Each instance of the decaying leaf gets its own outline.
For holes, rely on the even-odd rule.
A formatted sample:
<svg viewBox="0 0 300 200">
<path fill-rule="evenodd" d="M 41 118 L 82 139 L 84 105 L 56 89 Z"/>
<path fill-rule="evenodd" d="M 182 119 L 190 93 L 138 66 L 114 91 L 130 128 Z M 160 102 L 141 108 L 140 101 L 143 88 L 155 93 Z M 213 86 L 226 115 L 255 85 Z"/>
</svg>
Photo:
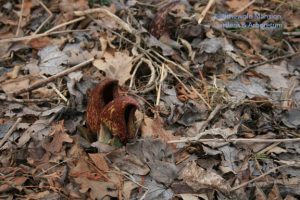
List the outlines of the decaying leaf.
<svg viewBox="0 0 300 200">
<path fill-rule="evenodd" d="M 63 143 L 72 143 L 73 141 L 73 140 L 64 130 L 64 123 L 65 122 L 61 121 L 60 122 L 52 126 L 54 130 L 48 135 L 53 137 L 51 142 L 45 142 L 43 145 L 44 149 L 54 154 L 60 152 L 63 146 Z"/>
<path fill-rule="evenodd" d="M 227 194 L 230 190 L 230 185 L 220 176 L 214 172 L 212 171 L 207 171 L 198 166 L 195 162 L 190 162 L 185 166 L 180 175 L 180 178 L 184 180 L 195 192 L 201 189 L 207 188 L 219 190 Z"/>
<path fill-rule="evenodd" d="M 100 70 L 101 70 L 105 72 L 107 77 L 112 78 L 119 80 L 119 84 L 122 86 L 131 76 L 130 73 L 133 66 L 132 63 L 133 57 L 130 57 L 128 52 L 127 51 L 119 52 L 114 52 L 114 53 L 106 51 L 103 55 L 101 59 L 96 59 L 92 64 Z"/>
</svg>

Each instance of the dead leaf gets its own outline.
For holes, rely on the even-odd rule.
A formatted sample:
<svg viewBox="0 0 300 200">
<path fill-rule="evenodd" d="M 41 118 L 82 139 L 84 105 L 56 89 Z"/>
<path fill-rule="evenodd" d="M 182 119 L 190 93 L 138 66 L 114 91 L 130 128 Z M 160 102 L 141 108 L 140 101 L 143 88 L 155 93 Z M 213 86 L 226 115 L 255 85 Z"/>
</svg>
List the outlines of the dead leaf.
<svg viewBox="0 0 300 200">
<path fill-rule="evenodd" d="M 46 36 L 46 37 L 35 38 L 35 39 L 30 40 L 29 45 L 34 49 L 40 49 L 44 48 L 50 44 L 51 44 L 51 40 L 50 38 Z"/>
<path fill-rule="evenodd" d="M 274 184 L 274 185 L 271 191 L 268 195 L 268 199 L 266 200 L 282 200 L 282 198 L 280 194 L 279 188 L 278 188 L 277 184 Z"/>
<path fill-rule="evenodd" d="M 288 88 L 288 78 L 287 80 L 284 76 L 289 74 L 289 72 L 287 70 L 287 66 L 286 62 L 283 62 L 279 65 L 272 65 L 268 64 L 260 66 L 254 70 L 256 70 L 256 71 L 263 74 L 264 75 L 269 77 L 270 79 L 270 84 L 276 89 L 284 88 Z"/>
<path fill-rule="evenodd" d="M 7 192 L 15 188 L 15 189 L 19 189 L 23 188 L 19 186 L 21 186 L 25 183 L 28 178 L 26 177 L 9 177 L 8 179 L 7 177 L 4 183 L 0 185 L 0 193 Z"/>
<path fill-rule="evenodd" d="M 46 142 L 43 144 L 43 148 L 49 152 L 50 152 L 54 154 L 60 152 L 63 146 L 63 144 L 64 142 L 71 143 L 73 142 L 73 140 L 69 135 L 65 133 L 64 128 L 64 121 L 60 121 L 59 123 L 55 124 L 52 126 L 54 130 L 50 134 L 49 136 L 52 136 L 52 141 L 50 142 Z"/>
<path fill-rule="evenodd" d="M 174 163 L 174 158 L 173 153 L 170 147 L 165 143 L 159 139 L 148 139 L 148 138 L 138 142 L 134 144 L 127 144 L 126 150 L 130 156 L 136 156 L 150 167 L 150 176 L 159 182 L 168 185 L 172 183 L 177 176 L 178 169 Z"/>
<path fill-rule="evenodd" d="M 40 140 L 46 135 L 48 135 L 50 129 L 49 124 L 49 120 L 45 119 L 47 120 L 43 119 L 45 120 L 38 120 L 33 123 L 22 135 L 19 139 L 17 145 L 18 147 L 22 147 L 25 144 L 33 137 L 37 138 L 37 139 L 39 138 L 34 135 L 37 133 L 39 133 L 39 136 L 38 134 Z"/>
<path fill-rule="evenodd" d="M 96 59 L 93 63 L 94 66 L 101 70 L 105 72 L 107 77 L 113 78 L 119 80 L 119 84 L 122 85 L 131 77 L 130 73 L 133 66 L 132 64 L 133 58 L 134 57 L 130 57 L 128 52 L 126 51 L 122 51 L 124 52 L 117 52 L 113 53 L 107 52 L 104 53 L 102 58 L 100 59 Z"/>
<path fill-rule="evenodd" d="M 196 164 L 197 163 L 193 161 L 193 162 L 188 163 L 183 169 L 180 175 L 180 178 L 184 180 L 195 192 L 201 189 L 208 188 L 219 190 L 227 194 L 230 190 L 230 185 L 220 176 L 214 172 L 212 171 L 207 171 L 203 169 Z"/>
<path fill-rule="evenodd" d="M 152 119 L 147 117 L 144 119 L 144 123 L 142 123 L 141 129 L 142 137 L 160 138 L 166 142 L 177 138 L 172 135 L 171 131 L 165 130 L 163 126 L 162 128 L 161 121 L 160 123 L 159 119 Z"/>
<path fill-rule="evenodd" d="M 132 198 L 130 198 L 133 191 L 135 189 L 139 187 L 138 185 L 130 181 L 125 181 L 124 186 L 123 184 L 123 189 L 122 191 L 124 195 L 124 199 L 126 200 L 130 200 Z"/>
<path fill-rule="evenodd" d="M 114 163 L 117 167 L 124 171 L 128 172 L 131 174 L 144 175 L 148 174 L 150 170 L 148 166 L 139 159 L 139 158 L 134 155 L 127 155 L 125 156 L 115 160 Z"/>
<path fill-rule="evenodd" d="M 38 54 L 40 57 L 40 71 L 44 74 L 53 75 L 58 73 L 64 70 L 65 68 L 61 65 L 63 64 L 67 64 L 69 59 L 67 55 L 63 52 L 60 50 L 58 45 L 51 45 L 53 46 L 48 46 L 42 49 L 38 52 Z"/>
<path fill-rule="evenodd" d="M 226 1 L 226 3 L 230 9 L 230 10 L 235 11 L 236 11 L 241 8 L 248 4 L 249 2 L 249 0 L 228 0 L 230 1 Z"/>
<path fill-rule="evenodd" d="M 100 170 L 105 172 L 109 170 L 109 168 L 103 154 L 101 153 L 97 153 L 93 154 L 88 154 L 89 156 L 95 164 L 98 169 L 100 169 Z"/>
</svg>

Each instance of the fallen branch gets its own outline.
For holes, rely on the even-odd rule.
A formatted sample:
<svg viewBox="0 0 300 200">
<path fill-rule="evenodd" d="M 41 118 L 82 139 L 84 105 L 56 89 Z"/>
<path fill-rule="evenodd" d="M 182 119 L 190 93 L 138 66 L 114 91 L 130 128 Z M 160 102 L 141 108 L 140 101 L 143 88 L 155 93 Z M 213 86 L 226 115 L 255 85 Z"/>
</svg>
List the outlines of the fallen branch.
<svg viewBox="0 0 300 200">
<path fill-rule="evenodd" d="M 228 142 L 233 142 L 252 143 L 268 143 L 281 142 L 285 143 L 292 142 L 296 142 L 300 141 L 300 138 L 296 138 L 278 139 L 272 139 L 254 138 L 249 138 L 251 139 L 245 138 L 241 138 L 223 139 L 216 138 L 208 139 L 198 139 L 197 136 L 196 137 L 192 137 L 184 138 L 177 140 L 172 140 L 167 142 L 170 143 L 178 143 L 197 142 L 201 143 L 208 142 L 215 142 L 219 143 Z"/>
<path fill-rule="evenodd" d="M 72 72 L 76 71 L 90 63 L 95 59 L 93 58 L 90 59 L 79 64 L 73 67 L 63 71 L 57 74 L 47 78 L 47 79 L 42 80 L 31 85 L 27 88 L 22 89 L 14 92 L 12 94 L 13 96 L 17 96 L 23 93 L 32 91 L 33 90 L 41 87 L 47 84 L 48 83 L 55 81 L 56 79 L 64 76 Z"/>
</svg>

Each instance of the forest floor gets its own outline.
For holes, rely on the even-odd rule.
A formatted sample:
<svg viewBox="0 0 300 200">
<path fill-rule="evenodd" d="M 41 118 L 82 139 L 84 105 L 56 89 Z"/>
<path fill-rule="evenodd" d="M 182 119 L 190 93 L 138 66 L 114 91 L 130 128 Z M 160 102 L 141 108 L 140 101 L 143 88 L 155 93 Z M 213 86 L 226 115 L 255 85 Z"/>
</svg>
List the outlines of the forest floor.
<svg viewBox="0 0 300 200">
<path fill-rule="evenodd" d="M 268 200 L 279 199 L 292 200 L 300 198 L 300 26 L 300 2 L 296 0 L 173 0 L 22 0 L 0 1 L 0 199 L 169 199 L 197 200 L 250 199 Z"/>
</svg>

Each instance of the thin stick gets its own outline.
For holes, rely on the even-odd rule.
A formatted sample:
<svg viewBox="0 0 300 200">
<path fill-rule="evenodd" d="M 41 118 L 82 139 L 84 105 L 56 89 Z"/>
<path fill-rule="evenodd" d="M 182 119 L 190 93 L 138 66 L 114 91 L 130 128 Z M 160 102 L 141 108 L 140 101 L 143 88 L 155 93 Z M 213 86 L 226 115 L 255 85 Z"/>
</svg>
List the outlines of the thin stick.
<svg viewBox="0 0 300 200">
<path fill-rule="evenodd" d="M 66 97 L 59 91 L 54 83 L 49 83 L 49 84 L 52 88 L 57 94 L 58 96 L 66 102 L 68 101 Z M 41 76 L 43 79 L 47 79 L 47 77 L 41 74 Z"/>
<path fill-rule="evenodd" d="M 282 56 L 277 57 L 263 62 L 251 65 L 245 68 L 234 77 L 233 79 L 235 79 L 245 72 L 249 70 L 250 69 L 266 64 L 271 62 L 275 62 L 283 59 L 291 57 L 295 55 L 300 54 L 300 50 L 299 52 L 297 52 L 289 54 Z"/>
<path fill-rule="evenodd" d="M 238 10 L 233 13 L 235 15 L 243 11 L 253 4 L 253 2 L 254 4 L 256 0 L 253 0 Z"/>
<path fill-rule="evenodd" d="M 47 98 L 41 99 L 18 99 L 16 98 L 0 97 L 0 101 L 14 102 L 21 103 L 35 103 L 50 102 L 57 101 L 60 99 L 51 99 Z"/>
<path fill-rule="evenodd" d="M 21 122 L 22 118 L 18 118 L 11 128 L 9 130 L 5 135 L 0 142 L 0 149 L 3 145 L 8 139 L 15 130 L 16 129 L 18 124 Z"/>
<path fill-rule="evenodd" d="M 173 61 L 166 58 L 157 52 L 155 50 L 151 49 L 152 52 L 156 54 L 156 56 L 157 56 L 167 62 L 172 64 L 176 66 L 180 69 L 188 74 L 188 75 L 192 76 L 194 75 L 182 66 L 174 62 Z"/>
<path fill-rule="evenodd" d="M 16 42 L 21 41 L 34 39 L 50 35 L 60 34 L 74 32 L 79 32 L 90 31 L 90 29 L 84 29 L 80 30 L 69 30 L 59 31 L 48 33 L 44 33 L 33 35 L 21 37 L 12 38 L 4 39 L 0 40 L 0 44 L 3 43 L 12 42 Z"/>
<path fill-rule="evenodd" d="M 38 0 L 38 1 L 40 4 L 46 11 L 49 15 L 45 21 L 41 24 L 33 34 L 34 35 L 35 35 L 40 31 L 42 27 L 44 27 L 45 24 L 52 18 L 53 14 L 46 6 L 41 0 Z"/>
<path fill-rule="evenodd" d="M 283 32 L 283 35 L 292 36 L 300 36 L 300 32 Z"/>
<path fill-rule="evenodd" d="M 23 17 L 24 5 L 24 0 L 22 0 L 21 11 L 20 10 L 20 15 L 18 23 L 17 31 L 16 32 L 16 36 L 20 35 L 19 34 L 20 29 Z"/>
<path fill-rule="evenodd" d="M 208 11 L 211 7 L 215 1 L 216 0 L 209 0 L 208 4 L 207 5 L 200 15 L 199 19 L 198 20 L 198 24 L 202 24 L 201 23 L 205 17 Z"/>
<path fill-rule="evenodd" d="M 295 165 L 295 163 L 291 163 L 293 164 L 288 164 L 276 167 L 270 170 L 265 173 L 264 173 L 257 177 L 252 179 L 252 180 L 245 182 L 235 187 L 231 188 L 230 192 L 231 191 L 234 191 L 241 188 L 246 186 L 251 183 L 262 178 L 271 173 L 274 172 L 279 169 L 286 167 Z"/>
<path fill-rule="evenodd" d="M 161 73 L 160 80 L 159 84 L 157 97 L 156 102 L 156 106 L 158 106 L 160 102 L 161 93 L 161 89 L 164 75 L 165 71 L 164 73 L 165 69 L 165 64 L 162 64 L 161 71 L 160 69 Z"/>
<path fill-rule="evenodd" d="M 109 10 L 102 8 L 97 8 L 93 9 L 89 9 L 84 11 L 76 11 L 73 13 L 77 16 L 81 16 L 88 15 L 99 12 L 104 13 L 110 17 L 110 18 L 114 20 L 128 32 L 131 33 L 135 32 L 134 31 L 134 29 L 128 24 L 121 19 L 117 16 L 109 11 Z"/>
<path fill-rule="evenodd" d="M 166 65 L 165 67 L 169 70 L 167 71 L 171 71 L 170 72 L 179 83 L 190 93 L 191 93 L 190 89 L 183 83 L 172 69 Z"/>
<path fill-rule="evenodd" d="M 220 139 L 216 138 L 212 139 L 197 139 L 197 137 L 192 137 L 188 138 L 185 138 L 177 140 L 172 140 L 167 142 L 170 143 L 181 143 L 194 142 L 198 142 L 202 143 L 207 142 L 215 142 L 219 143 L 228 142 L 233 142 L 252 143 L 268 143 L 281 142 L 285 143 L 296 142 L 300 141 L 300 138 L 296 138 L 280 139 L 272 139 L 254 138 L 249 138 L 251 139 L 244 138 L 240 138 L 224 139 Z"/>
<path fill-rule="evenodd" d="M 52 32 L 55 30 L 56 30 L 62 27 L 66 26 L 70 24 L 75 23 L 84 19 L 86 18 L 84 17 L 79 17 L 79 18 L 66 22 L 56 26 L 49 30 L 44 33 L 45 34 Z"/>
<path fill-rule="evenodd" d="M 26 92 L 28 92 L 41 87 L 47 84 L 48 83 L 55 81 L 56 79 L 64 76 L 70 73 L 78 70 L 90 63 L 95 59 L 93 58 L 90 59 L 79 64 L 73 67 L 63 71 L 46 79 L 42 80 L 31 85 L 27 88 L 26 88 L 13 92 L 13 95 L 16 96 Z"/>
<path fill-rule="evenodd" d="M 43 171 L 36 175 L 39 176 L 40 176 L 44 174 L 54 168 L 64 163 L 68 163 L 67 162 L 72 160 L 73 159 L 75 158 L 67 158 L 67 159 L 60 162 L 52 166 L 44 171 Z"/>
<path fill-rule="evenodd" d="M 211 111 L 212 108 L 211 107 L 201 94 L 192 86 L 191 87 L 192 89 L 199 97 L 206 105 Z"/>
<path fill-rule="evenodd" d="M 200 133 L 204 131 L 208 125 L 211 120 L 218 114 L 222 107 L 219 103 L 210 114 L 208 118 L 198 129 L 198 130 Z M 200 139 L 198 138 L 202 135 L 201 134 L 197 134 L 199 135 L 194 138 L 198 139 Z"/>
</svg>

